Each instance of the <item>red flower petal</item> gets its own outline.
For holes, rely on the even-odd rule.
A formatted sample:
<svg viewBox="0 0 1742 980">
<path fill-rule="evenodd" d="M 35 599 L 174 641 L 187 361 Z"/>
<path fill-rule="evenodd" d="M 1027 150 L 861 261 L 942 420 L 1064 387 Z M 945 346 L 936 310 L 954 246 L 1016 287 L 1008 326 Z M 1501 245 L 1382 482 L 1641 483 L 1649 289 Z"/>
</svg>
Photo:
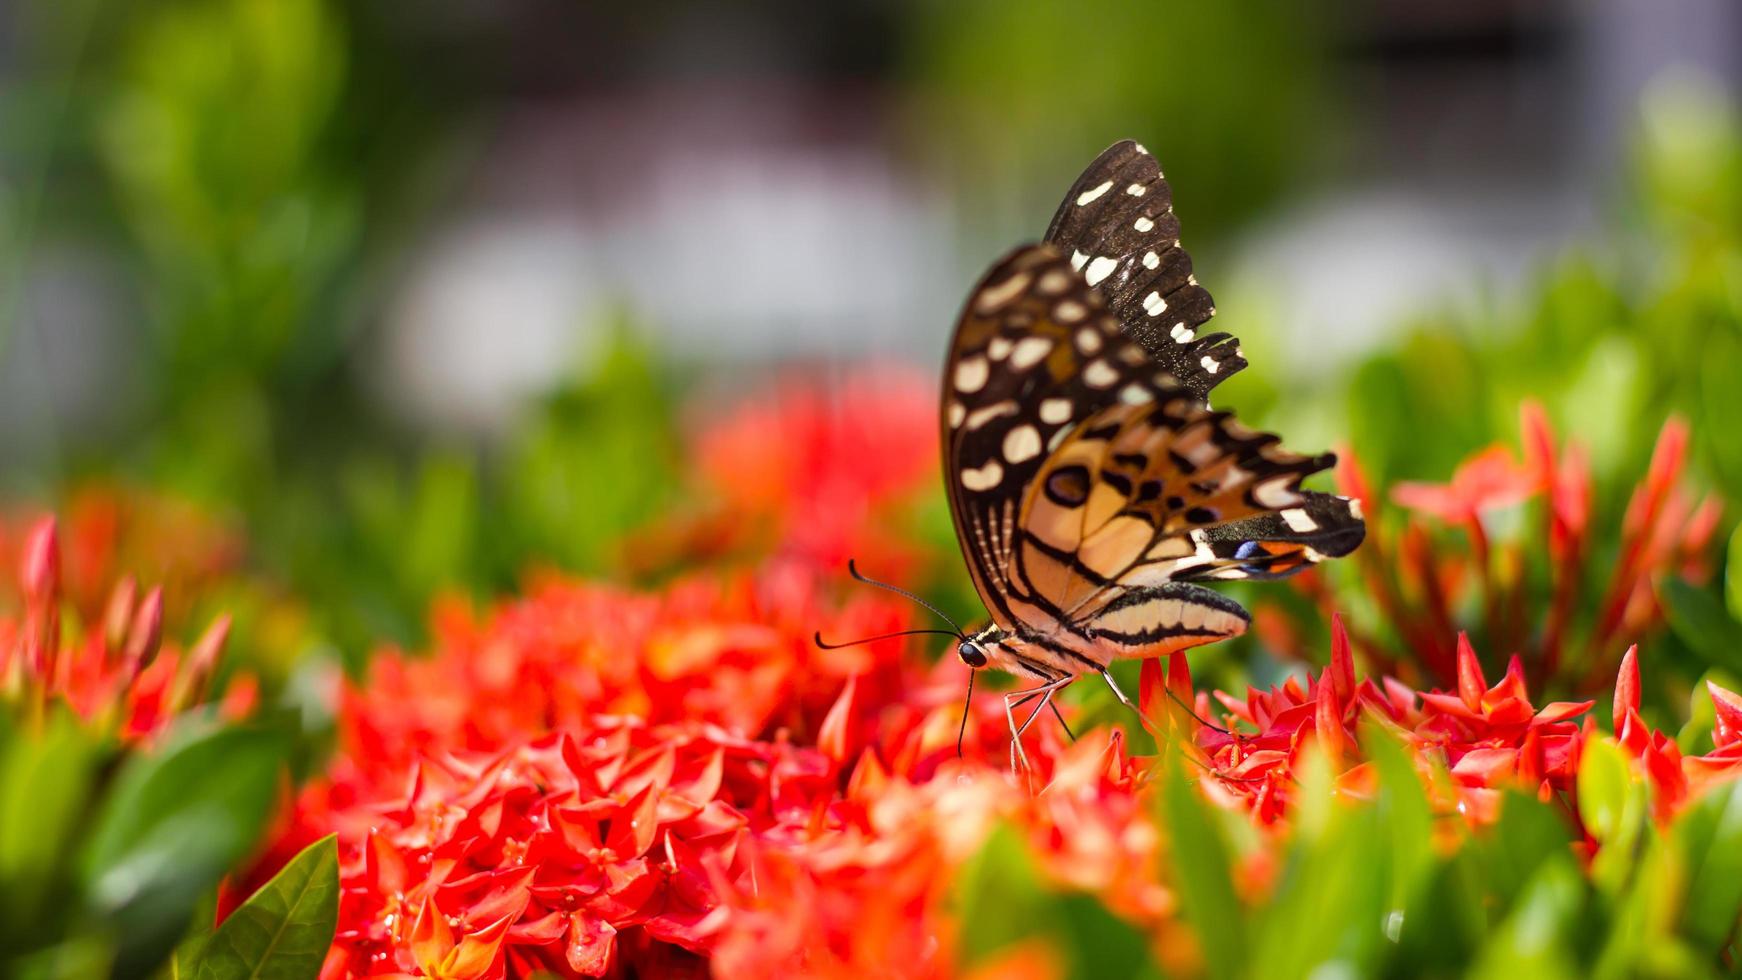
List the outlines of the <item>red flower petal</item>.
<svg viewBox="0 0 1742 980">
<path fill-rule="evenodd" d="M 1714 744 L 1721 749 L 1742 743 L 1742 695 L 1730 691 L 1708 680 L 1707 687 L 1713 701 L 1716 716 L 1714 730 Z"/>
<path fill-rule="evenodd" d="M 1482 695 L 1486 692 L 1487 686 L 1479 661 L 1470 643 L 1466 633 L 1460 632 L 1457 643 L 1457 664 L 1459 693 L 1464 703 L 1473 712 L 1481 710 Z"/>
<path fill-rule="evenodd" d="M 1622 730 L 1627 711 L 1637 711 L 1640 706 L 1640 674 L 1637 659 L 1637 645 L 1632 645 L 1624 654 L 1618 672 L 1613 705 L 1613 718 L 1614 732 L 1619 736 Z"/>
</svg>

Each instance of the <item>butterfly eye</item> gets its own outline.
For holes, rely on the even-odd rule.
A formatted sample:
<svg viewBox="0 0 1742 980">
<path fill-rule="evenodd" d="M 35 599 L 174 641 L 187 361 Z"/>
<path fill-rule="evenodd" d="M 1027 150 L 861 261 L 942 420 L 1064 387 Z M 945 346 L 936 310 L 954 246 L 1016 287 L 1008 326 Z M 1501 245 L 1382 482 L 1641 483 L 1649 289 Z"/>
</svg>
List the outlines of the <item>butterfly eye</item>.
<svg viewBox="0 0 1742 980">
<path fill-rule="evenodd" d="M 958 645 L 958 655 L 963 662 L 972 668 L 980 668 L 985 666 L 987 662 L 986 654 L 978 644 L 972 641 L 965 641 Z"/>
</svg>

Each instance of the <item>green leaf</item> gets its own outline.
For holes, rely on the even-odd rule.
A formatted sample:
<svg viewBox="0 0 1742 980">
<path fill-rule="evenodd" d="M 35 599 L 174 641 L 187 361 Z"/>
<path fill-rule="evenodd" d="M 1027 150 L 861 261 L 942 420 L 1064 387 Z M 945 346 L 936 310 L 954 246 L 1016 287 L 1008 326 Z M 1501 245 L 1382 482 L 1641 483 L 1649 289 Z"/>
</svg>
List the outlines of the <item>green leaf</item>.
<svg viewBox="0 0 1742 980">
<path fill-rule="evenodd" d="M 1726 564 L 1726 593 L 1728 610 L 1733 621 L 1742 622 L 1742 526 L 1738 526 L 1729 541 Z"/>
<path fill-rule="evenodd" d="M 1396 926 L 1391 931 L 1408 928 L 1407 922 L 1391 918 L 1403 915 L 1413 896 L 1424 886 L 1426 877 L 1433 864 L 1432 837 L 1433 814 L 1425 789 L 1405 748 L 1397 738 L 1379 725 L 1370 723 L 1362 726 L 1360 742 L 1378 772 L 1379 794 L 1376 803 L 1389 845 L 1384 855 L 1391 880 L 1388 921 Z"/>
<path fill-rule="evenodd" d="M 1572 827 L 1556 808 L 1526 793 L 1509 792 L 1503 797 L 1498 818 L 1493 826 L 1478 834 L 1472 846 L 1481 864 L 1485 885 L 1499 909 L 1509 909 L 1543 863 L 1571 853 Z"/>
<path fill-rule="evenodd" d="M 1529 977 L 1538 980 L 1580 976 L 1576 959 L 1569 947 L 1568 938 L 1585 906 L 1585 886 L 1570 854 L 1560 856 L 1544 863 L 1528 883 L 1514 909 L 1482 949 L 1477 964 L 1468 975 L 1479 978 Z"/>
<path fill-rule="evenodd" d="M 1684 903 L 1683 930 L 1707 952 L 1718 952 L 1734 933 L 1742 916 L 1742 787 L 1733 781 L 1708 791 L 1676 819 L 1669 836 L 1679 853 L 1688 878 Z"/>
<path fill-rule="evenodd" d="M 73 876 L 68 858 L 88 810 L 94 771 L 102 755 L 101 747 L 73 718 L 57 712 L 37 735 L 28 735 L 12 729 L 0 711 L 0 950 L 20 952 L 64 934 L 66 922 L 75 907 L 68 896 Z"/>
<path fill-rule="evenodd" d="M 1662 593 L 1666 601 L 1668 616 L 1672 629 L 1696 653 L 1710 664 L 1735 672 L 1742 672 L 1742 629 L 1716 597 L 1679 579 L 1667 577 L 1662 585 Z"/>
<path fill-rule="evenodd" d="M 960 920 L 965 924 L 961 953 L 963 967 L 978 963 L 1018 942 L 1041 936 L 1050 939 L 1072 978 L 1144 978 L 1156 976 L 1143 935 L 1088 894 L 1060 894 L 1044 887 L 1020 835 L 1006 825 L 996 829 L 957 879 L 956 901 Z"/>
<path fill-rule="evenodd" d="M 1338 794 L 1330 762 L 1316 751 L 1306 751 L 1297 769 L 1296 829 L 1273 900 L 1255 921 L 1250 962 L 1262 965 L 1262 976 L 1303 977 L 1313 973 L 1362 975 L 1372 972 L 1386 944 L 1394 870 L 1387 860 L 1388 841 L 1376 805 Z"/>
<path fill-rule="evenodd" d="M 1636 846 L 1647 819 L 1648 790 L 1644 781 L 1636 776 L 1632 761 L 1618 744 L 1609 738 L 1591 739 L 1585 746 L 1578 774 L 1577 794 L 1580 814 L 1588 831 L 1602 845 L 1591 864 L 1592 881 L 1612 897 L 1620 894 L 1633 870 Z"/>
<path fill-rule="evenodd" d="M 279 732 L 260 728 L 228 728 L 176 740 L 157 754 L 137 756 L 121 771 L 112 794 L 100 812 L 82 866 L 87 903 L 118 930 L 119 946 L 116 973 L 135 975 L 157 967 L 183 931 L 200 896 L 241 860 L 257 839 L 275 799 L 288 740 Z"/>
<path fill-rule="evenodd" d="M 1168 772 L 1164 774 L 1163 813 L 1161 824 L 1170 830 L 1169 860 L 1186 918 L 1195 931 L 1212 977 L 1236 977 L 1245 973 L 1247 948 L 1244 912 L 1235 893 L 1230 872 L 1229 848 L 1205 803 L 1199 797 L 1184 766 L 1188 765 L 1176 751 Z"/>
<path fill-rule="evenodd" d="M 177 972 L 194 980 L 310 980 L 317 977 L 334 935 L 338 905 L 338 867 L 336 837 L 330 836 L 309 846 L 227 918 L 208 939 L 193 942 L 192 969 L 184 973 L 184 958 L 178 953 Z"/>
<path fill-rule="evenodd" d="M 1622 826 L 1632 780 L 1632 764 L 1618 744 L 1607 738 L 1593 738 L 1586 744 L 1577 777 L 1577 795 L 1580 813 L 1587 828 L 1600 843 L 1615 838 Z"/>
</svg>

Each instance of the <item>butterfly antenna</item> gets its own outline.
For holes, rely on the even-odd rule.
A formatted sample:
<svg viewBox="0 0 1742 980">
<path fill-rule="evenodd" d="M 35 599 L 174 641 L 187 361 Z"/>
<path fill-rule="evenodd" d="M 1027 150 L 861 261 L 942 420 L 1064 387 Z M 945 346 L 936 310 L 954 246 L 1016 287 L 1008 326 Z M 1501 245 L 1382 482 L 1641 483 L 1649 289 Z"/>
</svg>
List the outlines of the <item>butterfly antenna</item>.
<svg viewBox="0 0 1742 980">
<path fill-rule="evenodd" d="M 819 648 L 827 650 L 839 649 L 892 638 L 919 635 L 943 635 L 961 639 L 960 633 L 937 629 L 912 629 L 881 634 L 843 643 L 830 643 L 823 640 L 819 631 L 814 633 L 814 642 Z"/>
<path fill-rule="evenodd" d="M 866 577 L 857 570 L 855 560 L 849 559 L 848 566 L 851 577 L 860 582 L 884 589 L 905 597 L 924 607 L 952 626 L 958 638 L 964 635 L 960 626 L 950 617 L 932 603 L 912 592 L 893 585 Z"/>
<path fill-rule="evenodd" d="M 961 724 L 959 729 L 956 755 L 959 760 L 962 756 L 962 748 L 965 735 L 965 731 L 971 706 L 971 701 L 975 675 L 979 672 L 972 669 L 969 673 L 969 684 L 967 690 L 967 694 L 965 698 Z"/>
</svg>

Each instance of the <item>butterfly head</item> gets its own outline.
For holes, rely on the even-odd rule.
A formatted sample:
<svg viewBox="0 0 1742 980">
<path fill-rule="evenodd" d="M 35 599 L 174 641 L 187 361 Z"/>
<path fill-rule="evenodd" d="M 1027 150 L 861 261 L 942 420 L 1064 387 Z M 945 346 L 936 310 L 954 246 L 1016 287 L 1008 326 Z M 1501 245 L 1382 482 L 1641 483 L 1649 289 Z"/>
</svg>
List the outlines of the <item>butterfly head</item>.
<svg viewBox="0 0 1742 980">
<path fill-rule="evenodd" d="M 1004 636 L 1004 631 L 994 626 L 990 626 L 975 635 L 962 637 L 957 646 L 957 654 L 964 664 L 975 670 L 988 666 L 996 655 L 1000 642 Z"/>
</svg>

